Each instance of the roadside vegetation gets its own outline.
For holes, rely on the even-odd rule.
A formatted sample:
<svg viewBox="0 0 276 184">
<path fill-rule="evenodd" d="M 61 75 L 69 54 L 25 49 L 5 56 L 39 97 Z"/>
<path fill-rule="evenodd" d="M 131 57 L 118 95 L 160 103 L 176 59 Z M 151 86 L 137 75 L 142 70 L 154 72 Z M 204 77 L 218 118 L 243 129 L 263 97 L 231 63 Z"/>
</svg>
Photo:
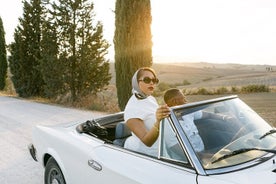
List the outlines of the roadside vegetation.
<svg viewBox="0 0 276 184">
<path fill-rule="evenodd" d="M 93 2 L 87 0 L 75 1 L 61 0 L 53 1 L 31 0 L 23 0 L 23 15 L 19 19 L 19 23 L 15 29 L 14 34 L 14 41 L 8 45 L 9 56 L 8 57 L 9 68 L 2 72 L 1 58 L 0 59 L 0 91 L 1 85 L 2 73 L 6 74 L 10 73 L 9 80 L 12 81 L 13 87 L 19 97 L 28 98 L 32 98 L 37 97 L 41 98 L 58 99 L 62 96 L 70 97 L 71 102 L 73 103 L 80 98 L 89 94 L 95 94 L 108 86 L 111 78 L 109 71 L 109 60 L 105 57 L 108 52 L 110 45 L 103 36 L 103 24 L 95 19 L 94 5 Z M 0 36 L 0 48 L 2 44 Z M 0 35 L 2 31 L 0 25 Z"/>
<path fill-rule="evenodd" d="M 103 90 L 103 91 L 96 94 L 89 94 L 84 96 L 73 102 L 72 103 L 70 95 L 61 95 L 55 98 L 32 97 L 28 99 L 36 100 L 42 102 L 53 103 L 73 107 L 90 110 L 100 111 L 107 112 L 119 112 L 120 110 L 118 106 L 117 98 L 116 93 L 116 85 L 110 85 Z M 209 96 L 210 99 L 212 96 L 225 95 L 233 95 L 233 94 L 237 95 L 241 94 L 245 95 L 247 94 L 266 93 L 270 92 L 274 94 L 276 99 L 276 93 L 274 93 L 274 89 L 270 89 L 270 87 L 265 85 L 251 85 L 236 87 L 237 86 L 228 87 L 224 87 L 212 88 L 208 89 L 199 87 L 200 88 L 193 88 L 191 89 L 183 87 L 179 87 L 175 84 L 170 84 L 162 82 L 158 85 L 157 89 L 153 95 L 158 99 L 159 103 L 163 103 L 162 98 L 165 91 L 170 88 L 180 88 L 186 96 Z M 12 84 L 11 80 L 7 79 L 7 84 L 4 90 L 0 92 L 1 95 L 12 96 L 18 97 L 15 91 Z"/>
<path fill-rule="evenodd" d="M 270 92 L 270 90 L 269 86 L 263 85 L 245 85 L 247 86 L 242 86 L 236 87 L 238 86 L 227 87 L 221 86 L 223 87 L 209 88 L 200 87 L 198 88 L 180 88 L 186 96 L 187 95 L 212 95 L 231 94 L 238 94 L 253 93 Z M 168 88 L 163 88 L 163 86 L 161 91 L 159 87 L 159 89 L 161 93 Z M 177 88 L 177 85 L 168 85 L 168 87 L 173 87 Z"/>
<path fill-rule="evenodd" d="M 183 83 L 172 84 L 165 82 L 159 84 L 158 88 L 154 94 L 160 104 L 164 103 L 162 98 L 165 90 L 174 87 L 180 88 L 185 93 L 187 98 L 189 102 L 204 100 L 230 95 L 237 95 L 266 120 L 274 126 L 276 127 L 276 113 L 275 115 L 276 109 L 276 94 L 275 87 L 266 85 L 257 85 L 235 86 L 227 87 L 207 88 L 203 87 L 193 88 L 189 88 L 187 84 L 182 87 Z M 116 91 L 116 87 L 114 84 L 110 84 L 102 91 L 96 94 L 90 94 L 83 96 L 74 102 L 71 101 L 70 95 L 61 95 L 55 98 L 51 98 L 31 97 L 27 99 L 43 103 L 49 103 L 59 105 L 87 110 L 105 112 L 110 113 L 119 112 L 120 110 L 118 105 Z M 13 87 L 12 81 L 8 78 L 6 82 L 6 86 L 4 90 L 0 91 L 0 95 L 11 96 L 18 97 Z"/>
<path fill-rule="evenodd" d="M 237 94 L 240 95 L 265 93 L 273 93 L 276 99 L 275 87 L 276 77 L 275 72 L 271 73 L 260 73 L 258 68 L 254 68 L 254 72 L 252 74 L 252 68 L 241 71 L 244 73 L 250 73 L 250 75 L 245 75 L 241 78 L 240 71 L 235 68 L 235 72 L 233 72 L 232 68 L 227 65 L 224 66 L 224 77 L 220 72 L 222 71 L 215 64 L 210 73 L 206 72 L 206 70 L 194 69 L 198 66 L 202 66 L 199 64 L 194 64 L 194 66 L 190 68 L 164 64 L 154 64 L 154 68 L 160 77 L 160 82 L 155 91 L 154 95 L 158 100 L 160 104 L 163 103 L 162 98 L 164 91 L 170 88 L 180 88 L 186 96 L 204 96 L 207 98 L 214 98 L 217 96 Z M 82 96 L 74 101 L 71 100 L 70 93 L 57 95 L 56 97 L 50 98 L 45 98 L 37 96 L 28 98 L 31 99 L 49 103 L 59 104 L 65 106 L 97 111 L 108 112 L 119 112 L 120 110 L 118 103 L 117 92 L 115 81 L 115 69 L 113 67 L 112 63 L 110 67 L 111 79 L 110 84 L 108 85 L 102 90 L 95 93 L 90 93 Z M 8 73 L 5 89 L 1 93 L 5 95 L 19 96 L 14 89 L 13 84 L 10 78 L 12 74 Z M 166 73 L 161 71 L 166 67 L 166 72 L 171 74 L 168 77 L 161 78 Z M 258 78 L 264 78 L 265 75 L 270 76 L 265 81 Z M 178 70 L 181 71 L 185 71 L 180 76 Z M 234 84 L 232 85 L 221 85 L 221 83 L 226 84 Z M 173 82 L 173 78 L 177 80 L 177 82 Z M 239 66 L 243 68 L 248 66 Z M 256 79 L 257 73 L 259 77 Z M 261 84 L 257 82 L 261 80 Z M 211 84 L 219 84 L 216 86 Z M 221 76 L 219 77 L 212 77 L 214 76 Z M 177 71 L 174 74 L 173 71 Z M 188 73 L 190 75 L 184 75 Z M 204 80 L 208 78 L 208 81 Z M 264 106 L 267 104 L 261 104 Z M 247 85 L 243 83 L 247 83 Z M 275 108 L 274 112 L 276 112 Z"/>
</svg>

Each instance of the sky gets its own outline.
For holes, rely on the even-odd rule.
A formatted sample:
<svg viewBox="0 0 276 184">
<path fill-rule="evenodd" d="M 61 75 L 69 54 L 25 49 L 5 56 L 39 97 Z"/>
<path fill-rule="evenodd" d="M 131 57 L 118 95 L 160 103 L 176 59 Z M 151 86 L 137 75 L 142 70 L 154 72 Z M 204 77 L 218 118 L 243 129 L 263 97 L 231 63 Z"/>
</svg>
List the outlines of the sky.
<svg viewBox="0 0 276 184">
<path fill-rule="evenodd" d="M 174 0 L 151 0 L 152 18 L 153 62 L 200 62 L 223 63 L 253 64 L 264 65 L 262 64 L 276 65 L 276 0 Z M 114 12 L 116 0 L 94 0 L 96 16 L 97 20 L 102 21 L 104 28 L 104 36 L 112 46 L 110 48 L 108 58 L 114 60 L 113 37 L 115 28 L 114 24 L 115 18 Z M 6 34 L 6 43 L 8 44 L 13 41 L 13 32 L 18 23 L 18 18 L 22 16 L 23 8 L 21 0 L 9 0 L 1 3 L 0 12 Z"/>
</svg>

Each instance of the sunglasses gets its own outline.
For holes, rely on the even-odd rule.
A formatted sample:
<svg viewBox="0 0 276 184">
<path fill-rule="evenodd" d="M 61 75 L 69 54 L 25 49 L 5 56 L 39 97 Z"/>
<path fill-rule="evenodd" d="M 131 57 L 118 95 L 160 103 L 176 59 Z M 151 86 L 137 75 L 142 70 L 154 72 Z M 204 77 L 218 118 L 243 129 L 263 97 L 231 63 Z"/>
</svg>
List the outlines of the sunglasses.
<svg viewBox="0 0 276 184">
<path fill-rule="evenodd" d="M 152 82 L 155 84 L 158 84 L 159 83 L 159 79 L 155 78 L 151 79 L 150 77 L 145 77 L 142 79 L 138 81 L 143 81 L 144 83 L 149 84 Z"/>
</svg>

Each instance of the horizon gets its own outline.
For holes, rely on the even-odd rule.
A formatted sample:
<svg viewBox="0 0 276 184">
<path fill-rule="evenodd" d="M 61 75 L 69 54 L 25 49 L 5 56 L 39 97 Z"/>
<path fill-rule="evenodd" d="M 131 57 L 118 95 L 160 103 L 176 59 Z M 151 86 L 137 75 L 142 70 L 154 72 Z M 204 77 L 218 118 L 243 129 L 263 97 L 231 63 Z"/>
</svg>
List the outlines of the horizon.
<svg viewBox="0 0 276 184">
<path fill-rule="evenodd" d="M 185 64 L 196 65 L 200 64 L 215 65 L 234 65 L 251 66 L 267 66 L 276 67 L 276 64 L 256 64 L 240 63 L 236 63 L 232 62 L 226 63 L 210 62 L 202 61 L 185 61 L 181 59 L 174 59 L 171 61 L 167 61 L 168 59 L 165 60 L 165 57 L 162 57 L 162 59 L 157 59 L 153 58 L 153 64 L 165 64 L 169 65 L 180 64 Z M 109 59 L 110 64 L 111 63 L 115 63 L 114 59 Z M 276 68 L 273 69 L 276 70 Z"/>
</svg>

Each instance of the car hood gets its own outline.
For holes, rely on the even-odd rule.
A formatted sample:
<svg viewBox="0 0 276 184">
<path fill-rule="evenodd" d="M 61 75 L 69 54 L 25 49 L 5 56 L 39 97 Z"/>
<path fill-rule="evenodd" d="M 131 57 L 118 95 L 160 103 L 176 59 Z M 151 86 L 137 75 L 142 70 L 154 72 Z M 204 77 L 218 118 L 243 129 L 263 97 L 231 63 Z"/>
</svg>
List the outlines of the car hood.
<svg viewBox="0 0 276 184">
<path fill-rule="evenodd" d="M 214 182 L 219 182 L 224 181 L 221 183 L 234 183 L 247 184 L 258 183 L 275 184 L 276 182 L 276 156 L 274 156 L 274 157 L 260 164 L 247 168 L 238 171 L 217 175 L 210 175 L 205 178 L 206 177 L 199 177 L 199 184 L 200 183 L 210 183 L 210 182 L 206 182 L 206 178 L 210 177 L 211 181 L 212 179 L 211 183 Z"/>
</svg>

